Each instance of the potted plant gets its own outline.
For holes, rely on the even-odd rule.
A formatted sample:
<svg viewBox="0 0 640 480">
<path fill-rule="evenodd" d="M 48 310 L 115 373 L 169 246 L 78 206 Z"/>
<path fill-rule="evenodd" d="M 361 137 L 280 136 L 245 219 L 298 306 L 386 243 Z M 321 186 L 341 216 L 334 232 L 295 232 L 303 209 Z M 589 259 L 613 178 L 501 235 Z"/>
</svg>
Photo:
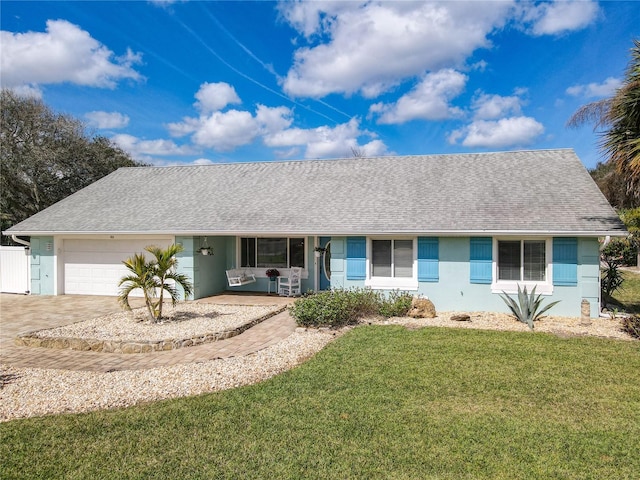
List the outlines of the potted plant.
<svg viewBox="0 0 640 480">
<path fill-rule="evenodd" d="M 315 256 L 318 258 L 322 256 L 322 254 L 326 252 L 326 248 L 320 247 L 319 246 L 314 248 Z"/>
<path fill-rule="evenodd" d="M 269 277 L 270 281 L 275 281 L 280 274 L 278 270 L 274 268 L 270 268 L 272 269 L 268 269 L 266 272 L 267 277 Z"/>
</svg>

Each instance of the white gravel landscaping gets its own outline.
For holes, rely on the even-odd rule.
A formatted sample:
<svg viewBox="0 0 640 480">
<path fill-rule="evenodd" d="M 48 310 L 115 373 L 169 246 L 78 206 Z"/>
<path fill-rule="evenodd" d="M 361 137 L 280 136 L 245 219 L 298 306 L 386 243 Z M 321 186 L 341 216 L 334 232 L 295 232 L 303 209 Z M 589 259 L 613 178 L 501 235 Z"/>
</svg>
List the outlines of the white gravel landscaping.
<svg viewBox="0 0 640 480">
<path fill-rule="evenodd" d="M 117 312 L 110 315 L 45 330 L 30 333 L 40 338 L 58 338 L 63 337 L 127 342 L 161 340 L 169 338 L 184 339 L 208 334 L 233 330 L 249 322 L 280 310 L 282 307 L 274 306 L 224 305 L 189 302 L 178 304 L 175 308 L 168 305 L 164 307 L 161 323 L 151 323 L 148 318 L 146 308 L 137 308 L 130 312 Z"/>
<path fill-rule="evenodd" d="M 184 364 L 152 369 L 103 373 L 95 372 L 24 368 L 17 368 L 0 364 L 0 421 L 53 414 L 84 412 L 100 409 L 120 408 L 163 399 L 182 397 L 223 390 L 259 382 L 290 369 L 314 355 L 332 340 L 352 327 L 339 330 L 298 329 L 283 341 L 248 356 L 228 358 L 198 363 Z M 452 312 L 439 312 L 438 317 L 431 319 L 395 318 L 387 319 L 366 319 L 363 323 L 404 325 L 409 328 L 421 328 L 433 326 L 503 330 L 528 331 L 528 327 L 505 314 L 478 312 L 470 314 L 471 321 L 463 322 L 451 320 Z M 536 332 L 547 332 L 561 336 L 594 336 L 635 341 L 620 329 L 620 321 L 613 319 L 593 319 L 590 325 L 583 325 L 579 318 L 548 317 L 536 323 Z M 177 322 L 172 327 L 178 327 L 185 322 Z"/>
<path fill-rule="evenodd" d="M 22 368 L 0 365 L 0 373 L 4 385 L 0 390 L 0 421 L 53 414 L 87 412 L 92 410 L 118 408 L 165 399 L 189 396 L 233 388 L 259 382 L 290 369 L 317 353 L 339 333 L 329 331 L 295 332 L 282 342 L 251 355 L 197 363 L 175 365 L 161 368 L 129 371 L 118 371 L 106 373 L 44 369 Z"/>
</svg>

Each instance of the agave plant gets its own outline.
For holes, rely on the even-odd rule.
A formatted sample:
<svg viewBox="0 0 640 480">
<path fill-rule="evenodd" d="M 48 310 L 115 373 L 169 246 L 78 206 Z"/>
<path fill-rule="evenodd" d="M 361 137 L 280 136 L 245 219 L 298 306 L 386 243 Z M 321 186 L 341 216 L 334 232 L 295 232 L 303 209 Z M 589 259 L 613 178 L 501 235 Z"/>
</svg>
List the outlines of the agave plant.
<svg viewBox="0 0 640 480">
<path fill-rule="evenodd" d="M 518 284 L 518 303 L 504 292 L 500 296 L 510 309 L 517 320 L 528 325 L 532 331 L 534 328 L 534 322 L 540 319 L 543 315 L 560 301 L 554 301 L 542 308 L 542 294 L 535 295 L 536 287 L 528 294 L 526 285 L 522 291 Z"/>
<path fill-rule="evenodd" d="M 129 301 L 129 296 L 133 291 L 138 289 L 142 290 L 151 323 L 157 323 L 162 317 L 162 310 L 165 291 L 169 293 L 173 306 L 177 303 L 179 296 L 176 286 L 179 285 L 184 290 L 185 300 L 193 293 L 193 286 L 186 275 L 175 273 L 177 262 L 175 255 L 182 250 L 182 246 L 174 244 L 163 250 L 155 246 L 146 247 L 145 250 L 152 254 L 154 258 L 148 262 L 143 254 L 136 254 L 123 262 L 130 273 L 122 278 L 119 283 L 120 288 L 119 301 L 125 310 L 132 310 Z"/>
</svg>

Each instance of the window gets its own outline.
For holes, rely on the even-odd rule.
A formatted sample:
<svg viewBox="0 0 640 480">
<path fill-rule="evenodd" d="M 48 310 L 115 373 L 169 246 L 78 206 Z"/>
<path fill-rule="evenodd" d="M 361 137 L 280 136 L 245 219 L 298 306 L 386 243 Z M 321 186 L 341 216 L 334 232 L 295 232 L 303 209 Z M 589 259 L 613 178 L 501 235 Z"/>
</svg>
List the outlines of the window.
<svg viewBox="0 0 640 480">
<path fill-rule="evenodd" d="M 240 239 L 240 247 L 241 267 L 276 268 L 304 267 L 305 253 L 305 238 L 288 238 L 284 237 L 278 238 L 256 238 L 244 237 Z"/>
<path fill-rule="evenodd" d="M 371 277 L 413 278 L 413 240 L 372 240 Z"/>
<path fill-rule="evenodd" d="M 544 240 L 507 240 L 498 242 L 498 256 L 497 269 L 499 281 L 523 281 L 542 282 L 546 281 L 546 244 Z"/>
</svg>

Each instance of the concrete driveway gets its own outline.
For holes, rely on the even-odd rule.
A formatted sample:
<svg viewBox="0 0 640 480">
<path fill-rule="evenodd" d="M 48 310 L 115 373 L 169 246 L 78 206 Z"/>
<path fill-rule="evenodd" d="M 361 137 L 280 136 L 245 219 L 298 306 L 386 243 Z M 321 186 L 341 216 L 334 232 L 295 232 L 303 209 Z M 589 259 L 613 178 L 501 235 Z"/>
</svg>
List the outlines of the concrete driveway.
<svg viewBox="0 0 640 480">
<path fill-rule="evenodd" d="M 229 339 L 199 346 L 168 351 L 142 354 L 116 354 L 15 346 L 13 340 L 17 334 L 82 321 L 122 310 L 115 297 L 73 295 L 47 296 L 0 294 L 0 363 L 19 367 L 50 368 L 74 370 L 107 371 L 141 369 L 244 355 L 260 350 L 289 336 L 295 329 L 295 323 L 286 311 L 274 316 L 239 335 Z M 253 305 L 260 304 L 288 304 L 292 299 L 277 297 L 226 294 L 199 300 L 197 302 Z M 145 306 L 141 298 L 131 298 L 132 307 Z"/>
</svg>

